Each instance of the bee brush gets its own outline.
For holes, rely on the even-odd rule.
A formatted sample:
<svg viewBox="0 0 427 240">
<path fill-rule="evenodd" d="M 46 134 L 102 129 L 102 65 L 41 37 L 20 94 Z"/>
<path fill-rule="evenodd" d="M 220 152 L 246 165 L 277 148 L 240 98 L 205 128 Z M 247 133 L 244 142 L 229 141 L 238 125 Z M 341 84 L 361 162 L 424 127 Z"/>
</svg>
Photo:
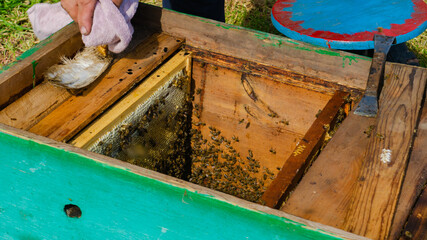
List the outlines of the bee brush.
<svg viewBox="0 0 427 240">
<path fill-rule="evenodd" d="M 56 86 L 60 86 L 69 89 L 80 89 L 86 87 L 97 79 L 109 66 L 113 59 L 108 52 L 107 45 L 102 46 L 92 47 L 86 47 L 75 55 L 73 59 L 62 57 L 60 63 L 52 66 L 44 73 L 44 78 Z"/>
</svg>

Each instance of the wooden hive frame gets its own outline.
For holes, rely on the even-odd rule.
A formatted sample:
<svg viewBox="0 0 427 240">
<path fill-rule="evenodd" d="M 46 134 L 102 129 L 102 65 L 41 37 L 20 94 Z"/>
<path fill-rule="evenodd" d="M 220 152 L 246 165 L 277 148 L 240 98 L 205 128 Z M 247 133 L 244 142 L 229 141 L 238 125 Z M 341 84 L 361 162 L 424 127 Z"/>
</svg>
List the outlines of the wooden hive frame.
<svg viewBox="0 0 427 240">
<path fill-rule="evenodd" d="M 132 59 L 132 53 L 124 53 L 128 58 L 117 61 L 114 68 L 106 73 L 94 91 L 89 88 L 78 97 L 44 83 L 38 84 L 42 79 L 41 74 L 49 66 L 57 62 L 61 55 L 69 56 L 75 53 L 82 45 L 76 24 L 69 25 L 31 50 L 32 54 L 22 59 L 0 74 L 0 122 L 60 141 L 67 141 L 105 110 L 180 47 L 185 38 L 185 48 L 191 51 L 196 64 L 202 62 L 239 71 L 244 73 L 281 80 L 293 85 L 329 94 L 331 100 L 313 125 L 326 125 L 334 119 L 325 119 L 336 115 L 337 109 L 344 104 L 342 97 L 348 93 L 358 96 L 365 87 L 371 59 L 348 53 L 320 48 L 273 35 L 186 15 L 141 4 L 134 20 L 134 25 L 145 25 L 149 30 L 138 36 L 135 45 L 144 40 L 147 45 L 136 47 L 139 56 L 147 56 L 142 59 Z M 287 178 L 290 174 L 285 174 L 274 181 L 273 186 L 264 196 L 267 205 L 304 218 L 376 239 L 398 238 L 414 203 L 417 209 L 425 210 L 422 206 L 425 194 L 415 203 L 424 188 L 427 166 L 423 149 L 427 140 L 424 127 L 426 116 L 424 102 L 426 74 L 426 69 L 397 64 L 387 63 L 380 116 L 377 120 L 358 117 L 351 113 L 333 139 L 299 183 L 285 204 L 281 204 L 298 182 L 309 164 L 306 160 L 316 152 L 325 133 L 316 128 L 303 137 L 308 143 L 307 151 L 302 151 L 304 158 L 291 160 L 297 162 L 295 177 Z M 383 148 L 393 148 L 393 152 L 399 152 L 399 157 L 385 173 L 384 166 L 376 159 Z M 416 236 L 426 236 L 422 231 L 426 219 L 416 223 L 411 216 L 405 231 Z M 76 110 L 81 112 L 80 118 L 73 118 L 66 126 L 51 124 L 56 119 Z M 386 194 L 378 194 L 374 202 L 358 198 L 360 192 L 384 190 L 384 186 L 388 189 Z M 101 96 L 94 93 L 102 94 L 103 104 L 94 101 L 89 110 L 72 108 L 76 101 L 86 102 Z M 130 65 L 137 66 L 132 77 L 121 74 Z M 321 226 L 328 231 L 338 232 L 340 237 L 358 239 L 340 231 Z M 2 129 L 21 136 L 27 134 L 9 128 L 2 124 Z M 372 132 L 373 137 L 367 138 L 365 132 L 373 125 L 377 126 Z M 405 138 L 397 145 L 392 141 L 401 138 L 398 131 L 404 131 Z M 373 214 L 369 221 L 356 217 L 364 214 Z M 371 168 L 381 171 L 379 175 L 372 175 Z M 412 133 L 420 127 L 417 139 Z M 401 122 L 388 121 L 396 116 Z M 118 84 L 110 79 L 123 79 Z M 402 115 L 400 106 L 404 106 L 406 110 Z M 25 111 L 28 105 L 33 106 L 30 111 Z M 240 205 L 247 207 L 246 203 L 238 201 Z M 387 221 L 378 221 L 378 215 Z M 383 215 L 371 210 L 378 209 Z M 106 97 L 105 92 L 113 92 Z M 382 183 L 373 187 L 372 183 Z M 284 166 L 289 172 L 293 169 Z M 71 148 L 85 154 L 89 153 Z M 32 89 L 33 83 L 38 85 Z"/>
</svg>

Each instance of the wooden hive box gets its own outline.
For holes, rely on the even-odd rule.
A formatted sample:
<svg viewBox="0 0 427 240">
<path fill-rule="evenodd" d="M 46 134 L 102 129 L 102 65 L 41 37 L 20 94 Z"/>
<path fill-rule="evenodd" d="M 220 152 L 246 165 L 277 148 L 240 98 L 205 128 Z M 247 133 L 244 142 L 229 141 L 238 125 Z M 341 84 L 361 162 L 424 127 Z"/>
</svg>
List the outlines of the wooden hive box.
<svg viewBox="0 0 427 240">
<path fill-rule="evenodd" d="M 7 181 L 10 187 L 2 192 L 10 191 L 26 181 L 59 181 L 50 188 L 42 188 L 34 194 L 26 188 L 19 189 L 19 194 L 2 197 L 6 204 L 0 209 L 23 212 L 19 221 L 11 218 L 7 227 L 17 224 L 34 228 L 35 214 L 59 216 L 58 210 L 34 211 L 21 199 L 27 192 L 42 197 L 57 191 L 63 198 L 70 189 L 69 199 L 52 198 L 49 204 L 58 205 L 78 199 L 84 213 L 96 205 L 96 199 L 120 198 L 120 188 L 110 187 L 115 194 L 105 195 L 102 189 L 89 197 L 76 193 L 70 181 L 83 175 L 72 172 L 88 168 L 96 170 L 87 173 L 98 175 L 103 166 L 92 166 L 89 160 L 75 159 L 72 153 L 106 164 L 120 172 L 129 169 L 132 173 L 124 183 L 129 191 L 136 191 L 129 198 L 142 198 L 150 196 L 160 202 L 161 194 L 148 195 L 137 188 L 133 174 L 157 180 L 163 184 L 159 191 L 171 191 L 170 203 L 178 197 L 181 204 L 195 206 L 195 201 L 203 201 L 196 208 L 184 209 L 186 217 L 202 218 L 199 214 L 212 205 L 230 203 L 237 206 L 237 210 L 222 206 L 214 209 L 230 209 L 224 212 L 213 211 L 215 222 L 224 214 L 240 222 L 236 227 L 220 233 L 211 227 L 207 230 L 212 238 L 249 237 L 253 238 L 279 236 L 291 238 L 319 237 L 332 237 L 348 239 L 392 239 L 411 236 L 415 239 L 425 238 L 425 200 L 424 187 L 426 176 L 425 129 L 427 114 L 424 105 L 425 84 L 427 76 L 426 69 L 387 62 L 384 87 L 381 95 L 379 116 L 374 119 L 357 116 L 350 111 L 364 91 L 371 58 L 313 46 L 281 37 L 141 4 L 133 21 L 136 33 L 129 49 L 115 58 L 113 65 L 91 86 L 76 95 L 43 81 L 42 73 L 50 66 L 58 62 L 60 56 L 71 56 L 83 47 L 76 24 L 71 24 L 40 43 L 25 56 L 0 74 L 0 116 L 3 152 L 19 151 L 18 157 L 4 157 L 4 176 L 19 179 L 15 183 Z M 237 156 L 244 166 L 257 164 L 257 171 L 246 170 L 261 186 L 257 196 L 233 195 L 259 203 L 252 203 L 215 191 L 84 150 L 98 138 L 120 122 L 172 75 L 182 69 L 191 77 L 191 89 L 194 99 L 192 106 L 192 131 L 201 134 L 206 140 L 204 147 L 216 145 L 220 162 L 224 162 L 231 156 Z M 190 232 L 171 225 L 180 214 L 163 212 L 161 205 L 154 205 L 149 201 L 141 201 L 141 206 L 159 208 L 149 214 L 166 214 L 165 218 L 158 218 L 156 223 L 171 224 L 160 229 L 161 234 L 181 230 L 174 237 L 190 238 Z M 31 150 L 58 168 L 57 172 L 66 171 L 68 163 L 58 163 L 56 159 L 64 157 L 74 159 L 69 163 L 72 170 L 61 178 L 49 171 L 43 179 L 31 164 L 23 164 L 21 159 L 43 165 L 45 161 L 32 156 Z M 117 223 L 117 227 L 131 234 L 146 234 L 150 238 L 157 236 L 154 225 L 147 224 L 139 229 Z M 252 232 L 239 234 L 234 232 L 272 219 L 273 230 L 261 224 Z M 74 230 L 65 228 L 63 234 L 84 233 L 86 228 L 74 222 Z M 121 180 L 112 173 L 106 174 L 100 181 L 108 179 L 111 186 L 116 186 Z M 108 207 L 128 213 L 135 206 L 119 207 L 114 199 Z M 207 222 L 183 221 L 184 228 L 202 227 Z M 140 208 L 128 219 L 147 219 Z M 206 174 L 215 170 L 200 164 L 193 168 Z M 29 178 L 22 177 L 15 171 L 10 172 L 9 167 L 31 173 Z M 234 213 L 245 210 L 251 212 L 251 222 L 246 222 L 244 215 Z M 193 180 L 201 185 L 213 187 L 209 180 Z M 149 188 L 159 183 L 145 180 L 141 185 Z M 96 237 L 119 231 L 104 229 Z M 218 185 L 216 189 L 229 193 L 237 192 Z M 9 231 L 10 236 L 16 236 L 18 227 Z M 41 231 L 38 236 L 49 237 L 48 232 Z M 16 201 L 22 203 L 21 207 L 11 204 Z M 112 223 L 99 221 L 99 226 Z M 210 201 L 203 194 L 213 195 Z M 259 211 L 267 215 L 254 216 Z M 17 144 L 9 150 L 8 144 Z M 6 162 L 11 158 L 18 162 Z M 89 213 L 88 221 L 94 221 Z M 215 143 L 222 136 L 221 143 Z M 66 149 L 66 153 L 56 151 Z M 84 192 L 90 187 L 82 187 Z"/>
</svg>

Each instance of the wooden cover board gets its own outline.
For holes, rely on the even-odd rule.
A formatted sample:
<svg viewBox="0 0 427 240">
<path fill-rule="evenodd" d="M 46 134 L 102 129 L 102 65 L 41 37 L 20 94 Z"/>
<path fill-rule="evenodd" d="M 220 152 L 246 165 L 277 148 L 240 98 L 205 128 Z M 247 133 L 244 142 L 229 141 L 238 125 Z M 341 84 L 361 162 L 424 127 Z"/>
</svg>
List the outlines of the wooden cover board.
<svg viewBox="0 0 427 240">
<path fill-rule="evenodd" d="M 286 203 L 282 206 L 282 210 L 302 217 L 347 230 L 376 239 L 385 239 L 389 234 L 391 224 L 400 190 L 401 185 L 415 126 L 424 92 L 427 73 L 425 69 L 393 64 L 387 84 L 383 90 L 380 102 L 380 113 L 377 119 L 364 118 L 353 114 L 348 117 L 332 140 L 325 149 Z M 390 149 L 392 153 L 391 163 L 382 163 L 380 157 L 384 149 Z M 370 131 L 370 138 L 365 134 Z M 366 194 L 358 194 L 367 191 Z"/>
</svg>

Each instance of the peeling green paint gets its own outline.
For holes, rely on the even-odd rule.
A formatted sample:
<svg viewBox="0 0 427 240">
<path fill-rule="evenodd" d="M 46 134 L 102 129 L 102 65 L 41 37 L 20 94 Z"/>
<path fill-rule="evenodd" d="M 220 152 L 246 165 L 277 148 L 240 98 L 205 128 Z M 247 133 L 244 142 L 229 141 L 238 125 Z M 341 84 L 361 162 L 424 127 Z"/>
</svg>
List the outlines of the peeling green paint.
<svg viewBox="0 0 427 240">
<path fill-rule="evenodd" d="M 33 83 L 33 88 L 35 87 L 36 73 L 36 67 L 38 64 L 34 59 L 31 63 L 32 65 L 33 75 L 32 73 Z"/>
<path fill-rule="evenodd" d="M 315 52 L 320 54 L 332 56 L 338 56 L 338 57 L 342 55 L 338 52 L 329 51 L 325 49 L 316 49 Z"/>
<path fill-rule="evenodd" d="M 0 160 L 0 219 L 0 230 L 7 239 L 19 239 L 24 236 L 28 239 L 56 239 L 59 235 L 63 239 L 286 239 L 304 240 L 315 239 L 340 239 L 333 234 L 317 229 L 313 229 L 303 224 L 281 217 L 240 207 L 223 201 L 212 196 L 200 193 L 132 173 L 127 169 L 116 167 L 84 157 L 80 155 L 0 132 L 0 151 L 3 156 Z M 67 218 L 64 212 L 64 204 L 77 204 L 82 210 L 82 218 Z"/>
<path fill-rule="evenodd" d="M 283 40 L 285 39 L 276 38 L 269 36 L 264 35 L 266 34 L 259 34 L 255 33 L 254 36 L 259 39 L 262 40 L 268 44 L 264 44 L 261 46 L 268 46 L 279 47 L 283 44 Z"/>
<path fill-rule="evenodd" d="M 360 60 L 371 61 L 371 58 L 362 56 L 353 56 L 343 55 L 339 52 L 332 51 L 325 49 L 316 49 L 305 47 L 298 47 L 300 46 L 294 48 L 306 51 L 313 51 L 319 54 L 332 56 L 334 57 L 338 57 L 342 58 L 342 67 L 345 68 L 346 64 L 347 61 L 348 63 L 348 65 L 352 65 L 352 63 L 353 61 L 357 63 L 359 59 Z M 348 60 L 348 61 L 345 60 L 349 59 Z"/>
<path fill-rule="evenodd" d="M 303 46 L 297 46 L 299 47 L 295 47 L 295 49 L 307 51 L 313 51 L 313 49 Z"/>
<path fill-rule="evenodd" d="M 290 43 L 297 45 L 300 45 L 301 43 L 293 41 L 289 39 L 287 39 L 287 42 Z"/>
<path fill-rule="evenodd" d="M 353 61 L 357 63 L 359 59 L 360 60 L 366 60 L 371 61 L 372 59 L 367 57 L 357 56 L 343 56 L 343 69 L 345 66 L 345 60 L 348 59 L 349 61 L 348 60 L 348 65 L 351 65 Z"/>
</svg>

